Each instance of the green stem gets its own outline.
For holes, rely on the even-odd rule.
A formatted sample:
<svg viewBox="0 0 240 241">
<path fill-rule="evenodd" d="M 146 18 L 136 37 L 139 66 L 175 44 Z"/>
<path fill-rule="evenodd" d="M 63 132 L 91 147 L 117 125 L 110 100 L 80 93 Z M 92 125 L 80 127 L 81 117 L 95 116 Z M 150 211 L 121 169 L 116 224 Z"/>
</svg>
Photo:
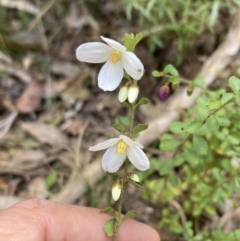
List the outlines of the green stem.
<svg viewBox="0 0 240 241">
<path fill-rule="evenodd" d="M 132 104 L 131 108 L 131 112 L 130 127 L 130 135 L 132 138 L 134 134 L 133 133 L 133 129 L 135 114 L 135 108 L 136 108 L 135 104 L 136 103 Z"/>
<path fill-rule="evenodd" d="M 118 202 L 117 215 L 116 223 L 115 228 L 114 237 L 114 241 L 117 241 L 118 239 L 118 232 L 120 227 L 121 221 L 121 216 L 123 203 L 125 192 L 127 185 L 127 177 L 128 171 L 127 173 L 128 165 L 128 160 L 126 160 L 124 167 L 123 181 L 122 186 L 121 194 Z"/>
<path fill-rule="evenodd" d="M 124 167 L 124 172 L 122 178 L 122 188 L 120 197 L 118 203 L 117 211 L 117 215 L 115 227 L 114 237 L 114 241 L 118 241 L 118 234 L 121 222 L 121 216 L 123 203 L 125 192 L 125 191 L 127 187 L 128 182 L 127 181 L 128 171 L 128 167 L 129 163 L 128 158 L 125 162 Z M 136 107 L 134 102 L 131 107 L 130 127 L 130 137 L 132 137 L 134 136 L 133 131 L 134 122 L 135 114 L 135 109 Z"/>
</svg>

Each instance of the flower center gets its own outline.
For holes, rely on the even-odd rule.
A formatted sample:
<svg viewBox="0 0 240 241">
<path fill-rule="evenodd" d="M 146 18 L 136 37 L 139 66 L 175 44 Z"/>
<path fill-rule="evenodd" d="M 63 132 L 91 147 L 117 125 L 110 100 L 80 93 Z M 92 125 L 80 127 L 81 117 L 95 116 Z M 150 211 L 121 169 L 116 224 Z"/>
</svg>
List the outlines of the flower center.
<svg viewBox="0 0 240 241">
<path fill-rule="evenodd" d="M 123 140 L 120 140 L 117 145 L 117 150 L 118 154 L 122 154 L 126 151 L 127 145 Z"/>
<path fill-rule="evenodd" d="M 113 64 L 114 63 L 118 62 L 120 60 L 121 56 L 121 52 L 119 51 L 114 51 L 111 53 L 110 60 Z"/>
</svg>

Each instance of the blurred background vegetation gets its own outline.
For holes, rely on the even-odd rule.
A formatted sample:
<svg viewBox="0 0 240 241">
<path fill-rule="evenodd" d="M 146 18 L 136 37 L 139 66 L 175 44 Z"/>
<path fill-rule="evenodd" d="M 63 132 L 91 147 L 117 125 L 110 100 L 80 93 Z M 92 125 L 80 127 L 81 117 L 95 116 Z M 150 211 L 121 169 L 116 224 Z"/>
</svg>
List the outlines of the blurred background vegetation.
<svg viewBox="0 0 240 241">
<path fill-rule="evenodd" d="M 117 134 L 111 125 L 115 122 L 127 125 L 130 121 L 126 118 L 127 110 L 123 110 L 116 99 L 116 93 L 103 93 L 97 86 L 96 78 L 101 65 L 88 65 L 78 62 L 75 57 L 75 49 L 84 42 L 100 41 L 100 35 L 121 41 L 125 33 L 143 33 L 143 38 L 135 52 L 143 62 L 146 71 L 143 79 L 139 82 L 141 95 L 150 99 L 151 105 L 138 111 L 136 121 L 144 123 L 167 113 L 167 102 L 159 99 L 158 94 L 159 88 L 168 81 L 166 77 L 157 78 L 151 74 L 154 69 L 160 71 L 168 64 L 175 65 L 181 77 L 193 81 L 205 62 L 224 40 L 240 4 L 239 0 L 119 0 L 114 1 L 100 0 L 52 0 L 48 1 L 0 0 L 0 149 L 0 191 L 2 203 L 1 209 L 21 200 L 38 197 L 59 201 L 102 208 L 113 204 L 111 200 L 111 177 L 104 174 L 101 169 L 101 154 L 88 152 L 88 147 Z M 181 113 L 181 118 L 178 122 L 171 124 L 167 133 L 147 146 L 145 150 L 151 161 L 151 169 L 139 175 L 145 186 L 143 192 L 130 187 L 124 206 L 124 211 L 135 209 L 140 213 L 139 220 L 152 226 L 158 230 L 163 240 L 210 241 L 231 241 L 240 240 L 239 219 L 239 190 L 240 186 L 239 173 L 239 106 L 234 102 L 224 106 L 229 96 L 223 94 L 230 92 L 237 96 L 236 91 L 228 85 L 228 78 L 232 75 L 239 76 L 239 54 L 226 69 L 217 75 L 217 81 L 199 97 L 195 106 Z M 201 123 L 203 115 L 213 116 L 207 126 Z M 169 99 L 174 98 L 175 89 L 171 87 Z M 212 114 L 217 108 L 221 109 L 216 114 Z"/>
</svg>

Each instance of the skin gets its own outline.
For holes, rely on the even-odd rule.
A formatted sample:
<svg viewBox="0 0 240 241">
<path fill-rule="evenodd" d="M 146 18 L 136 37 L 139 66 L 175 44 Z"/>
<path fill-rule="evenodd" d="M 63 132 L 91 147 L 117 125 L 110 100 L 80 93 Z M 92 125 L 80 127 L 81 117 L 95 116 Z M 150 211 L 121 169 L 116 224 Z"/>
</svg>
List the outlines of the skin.
<svg viewBox="0 0 240 241">
<path fill-rule="evenodd" d="M 45 200 L 35 199 L 21 202 L 7 209 L 0 212 L 0 241 L 82 241 L 111 241 L 112 238 L 107 237 L 103 231 L 103 226 L 105 222 L 111 218 L 109 215 L 99 213 L 98 209 L 63 204 Z M 122 223 L 119 232 L 119 241 L 160 241 L 158 233 L 150 227 L 134 220 L 127 220 Z"/>
</svg>

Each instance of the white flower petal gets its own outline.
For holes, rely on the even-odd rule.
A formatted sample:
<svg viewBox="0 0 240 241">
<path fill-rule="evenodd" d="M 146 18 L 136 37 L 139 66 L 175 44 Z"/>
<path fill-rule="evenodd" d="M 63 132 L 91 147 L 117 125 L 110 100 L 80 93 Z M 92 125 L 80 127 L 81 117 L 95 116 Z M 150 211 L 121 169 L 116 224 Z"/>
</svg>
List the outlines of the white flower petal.
<svg viewBox="0 0 240 241">
<path fill-rule="evenodd" d="M 114 40 L 107 38 L 106 38 L 102 36 L 101 35 L 102 40 L 106 42 L 109 46 L 115 50 L 121 51 L 122 52 L 126 51 L 126 47 L 124 46 L 118 42 Z"/>
<path fill-rule="evenodd" d="M 123 77 L 123 72 L 124 74 L 123 67 L 121 61 L 115 62 L 117 63 L 112 63 L 109 61 L 107 61 L 103 66 L 100 71 L 98 77 L 98 86 L 105 91 L 112 91 L 116 89 L 119 85 Z"/>
<path fill-rule="evenodd" d="M 113 147 L 109 147 L 103 156 L 102 161 L 102 166 L 105 171 L 112 173 L 117 172 L 122 165 L 126 158 L 126 152 L 122 154 L 119 154 L 118 155 L 116 146 L 111 146 Z"/>
<path fill-rule="evenodd" d="M 105 62 L 110 58 L 112 51 L 111 47 L 103 43 L 99 42 L 93 42 L 91 43 L 86 43 L 79 46 L 76 51 L 76 55 L 77 59 L 83 62 L 94 63 L 101 63 Z"/>
<path fill-rule="evenodd" d="M 128 146 L 135 147 L 143 148 L 143 146 L 138 142 L 134 141 L 128 137 L 124 135 L 120 135 L 119 138 L 123 140 L 125 141 L 123 142 L 126 142 Z"/>
<path fill-rule="evenodd" d="M 138 80 L 143 76 L 144 71 L 144 67 L 141 61 L 140 60 L 134 53 L 126 51 L 122 53 L 122 61 L 123 67 L 125 70 L 133 79 Z"/>
<path fill-rule="evenodd" d="M 89 148 L 90 151 L 97 151 L 106 149 L 117 144 L 119 140 L 119 138 L 112 138 L 108 140 L 100 143 L 94 146 Z"/>
<path fill-rule="evenodd" d="M 138 147 L 133 147 L 129 146 L 127 149 L 127 157 L 128 157 L 130 162 L 139 170 L 141 171 L 145 171 L 145 170 L 149 169 L 150 165 L 150 164 L 149 160 L 144 152 Z"/>
</svg>

